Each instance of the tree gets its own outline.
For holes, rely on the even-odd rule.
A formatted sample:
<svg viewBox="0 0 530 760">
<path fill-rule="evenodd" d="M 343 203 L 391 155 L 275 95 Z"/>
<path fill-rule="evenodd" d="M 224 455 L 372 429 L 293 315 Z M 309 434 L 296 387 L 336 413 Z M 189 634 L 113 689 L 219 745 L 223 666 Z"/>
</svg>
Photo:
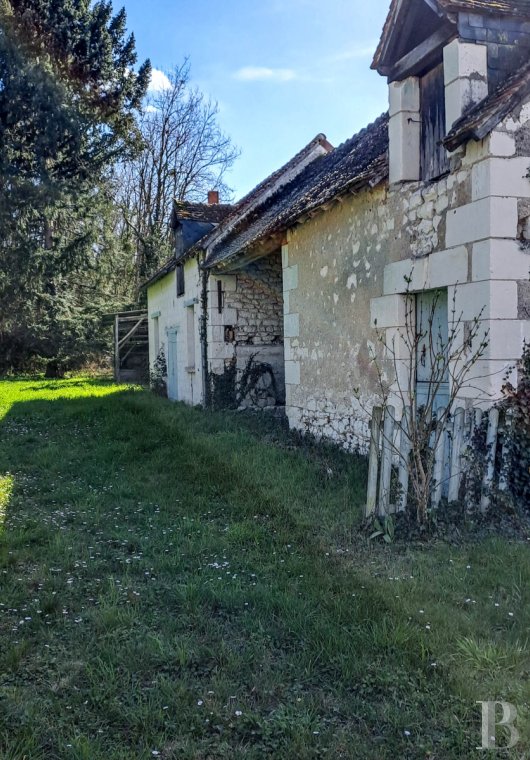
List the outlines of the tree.
<svg viewBox="0 0 530 760">
<path fill-rule="evenodd" d="M 163 258 L 168 258 L 171 248 L 170 223 L 174 200 L 203 201 L 209 189 L 218 188 L 225 197 L 230 192 L 224 182 L 225 173 L 233 164 L 239 152 L 218 125 L 218 106 L 190 84 L 190 69 L 187 61 L 169 75 L 169 86 L 151 97 L 139 122 L 143 143 L 142 151 L 133 159 L 120 165 L 117 200 L 122 210 L 125 227 L 134 240 L 137 263 L 137 285 L 141 284 L 157 267 Z"/>
<path fill-rule="evenodd" d="M 75 361 L 94 342 L 99 299 L 93 292 L 113 245 L 109 232 L 112 226 L 108 188 L 108 166 L 134 154 L 140 137 L 134 122 L 151 77 L 149 61 L 134 72 L 136 58 L 134 38 L 125 34 L 126 17 L 123 10 L 113 17 L 111 3 L 81 0 L 0 0 L 0 257 L 0 338 L 5 365 L 20 369 L 40 358 L 48 362 L 52 371 Z"/>
</svg>

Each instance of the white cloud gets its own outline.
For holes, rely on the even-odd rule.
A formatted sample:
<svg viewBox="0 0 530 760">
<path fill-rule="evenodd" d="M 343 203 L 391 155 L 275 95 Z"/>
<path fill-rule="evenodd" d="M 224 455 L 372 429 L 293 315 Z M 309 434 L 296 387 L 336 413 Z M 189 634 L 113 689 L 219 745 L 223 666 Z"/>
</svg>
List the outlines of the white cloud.
<svg viewBox="0 0 530 760">
<path fill-rule="evenodd" d="M 330 58 L 331 61 L 335 61 L 337 62 L 365 58 L 373 56 L 377 47 L 378 42 L 374 42 L 367 45 L 363 45 L 338 53 Z"/>
<path fill-rule="evenodd" d="M 297 72 L 292 69 L 248 66 L 241 68 L 234 73 L 233 77 L 241 81 L 259 81 L 282 82 L 292 81 L 299 78 Z"/>
<path fill-rule="evenodd" d="M 150 92 L 160 92 L 164 90 L 170 89 L 172 85 L 169 79 L 165 73 L 161 70 L 154 68 L 152 70 L 150 83 L 148 88 Z"/>
</svg>

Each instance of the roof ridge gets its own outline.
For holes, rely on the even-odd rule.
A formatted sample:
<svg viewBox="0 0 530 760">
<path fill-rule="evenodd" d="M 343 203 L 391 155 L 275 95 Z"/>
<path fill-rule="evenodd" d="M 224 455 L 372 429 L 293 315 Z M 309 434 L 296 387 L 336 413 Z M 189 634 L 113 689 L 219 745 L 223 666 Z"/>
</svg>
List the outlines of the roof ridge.
<svg viewBox="0 0 530 760">
<path fill-rule="evenodd" d="M 177 205 L 192 206 L 206 207 L 210 207 L 214 205 L 217 206 L 229 206 L 235 204 L 227 203 L 214 203 L 214 204 L 206 202 L 193 201 L 189 201 L 185 199 L 174 199 L 174 203 Z"/>
<path fill-rule="evenodd" d="M 231 224 L 240 216 L 238 223 L 243 221 L 252 210 L 252 204 L 259 198 L 260 194 L 266 192 L 269 187 L 273 187 L 276 181 L 280 180 L 290 169 L 294 169 L 305 157 L 309 157 L 316 147 L 320 145 L 328 154 L 335 150 L 324 133 L 318 133 L 315 137 L 282 166 L 269 175 L 238 201 L 216 229 L 211 231 L 202 242 L 204 246 L 215 241 L 217 235 L 229 234 L 232 229 Z M 300 170 L 299 174 L 305 170 L 307 165 Z M 287 184 L 292 180 L 288 179 L 285 184 Z M 280 185 L 277 190 L 285 185 Z"/>
<path fill-rule="evenodd" d="M 385 112 L 329 153 L 320 156 L 306 166 L 299 174 L 266 198 L 253 209 L 254 213 L 245 217 L 219 241 L 214 241 L 208 252 L 204 265 L 208 268 L 221 264 L 241 254 L 257 243 L 281 234 L 300 219 L 350 191 L 354 185 L 373 187 L 388 176 L 387 148 L 388 144 L 388 114 Z"/>
<path fill-rule="evenodd" d="M 282 175 L 287 169 L 291 165 L 295 164 L 306 152 L 310 152 L 310 149 L 315 147 L 320 144 L 329 152 L 334 149 L 324 133 L 318 133 L 315 137 L 300 150 L 290 159 L 279 168 L 270 174 L 237 202 L 236 206 L 242 205 L 263 187 L 276 178 Z"/>
</svg>

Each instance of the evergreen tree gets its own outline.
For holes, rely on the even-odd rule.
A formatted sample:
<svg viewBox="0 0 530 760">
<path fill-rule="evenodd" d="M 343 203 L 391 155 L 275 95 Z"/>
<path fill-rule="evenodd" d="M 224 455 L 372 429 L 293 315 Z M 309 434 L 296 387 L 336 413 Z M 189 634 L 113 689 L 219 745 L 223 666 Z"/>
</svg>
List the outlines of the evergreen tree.
<svg viewBox="0 0 530 760">
<path fill-rule="evenodd" d="M 136 59 L 134 37 L 126 37 L 124 10 L 112 17 L 111 3 L 85 0 L 0 0 L 0 370 L 21 370 L 41 359 L 54 371 L 76 365 L 85 354 L 101 345 L 98 315 L 113 308 L 112 264 L 115 254 L 112 211 L 108 190 L 108 168 L 134 153 L 139 144 L 135 120 L 150 79 L 149 61 L 134 73 Z"/>
</svg>

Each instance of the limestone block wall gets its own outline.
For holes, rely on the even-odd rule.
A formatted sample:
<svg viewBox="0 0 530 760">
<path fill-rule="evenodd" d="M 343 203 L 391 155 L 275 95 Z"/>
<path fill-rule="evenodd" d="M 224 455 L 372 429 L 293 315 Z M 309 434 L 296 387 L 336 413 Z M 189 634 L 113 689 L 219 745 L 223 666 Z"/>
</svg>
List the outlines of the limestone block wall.
<svg viewBox="0 0 530 760">
<path fill-rule="evenodd" d="M 235 274 L 218 276 L 213 274 L 209 279 L 209 361 L 210 371 L 217 375 L 229 374 L 234 366 L 236 371 L 235 380 L 237 387 L 241 388 L 246 381 L 250 363 L 270 365 L 274 379 L 266 372 L 249 394 L 241 401 L 241 405 L 262 407 L 283 404 L 285 397 L 285 374 L 283 350 L 283 305 L 281 253 L 277 251 L 249 264 Z M 223 297 L 223 310 L 219 313 L 217 285 L 218 280 L 222 283 Z"/>
<path fill-rule="evenodd" d="M 379 397 L 378 379 L 371 357 L 377 353 L 385 382 L 395 381 L 394 364 L 385 355 L 377 333 L 389 341 L 404 328 L 407 293 L 447 287 L 449 304 L 455 304 L 455 313 L 470 323 L 480 314 L 480 338 L 489 333 L 489 345 L 462 394 L 471 403 L 490 404 L 499 397 L 506 372 L 520 358 L 523 339 L 530 340 L 530 176 L 530 105 L 526 105 L 504 122 L 483 142 L 471 142 L 451 156 L 451 174 L 432 183 L 408 182 L 361 192 L 291 230 L 283 250 L 285 330 L 286 406 L 291 426 L 340 441 L 346 448 L 363 447 L 367 439 L 367 410 Z"/>
<path fill-rule="evenodd" d="M 230 294 L 229 307 L 237 310 L 237 320 L 235 326 L 235 339 L 238 344 L 246 343 L 255 346 L 281 342 L 283 337 L 282 271 L 281 253 L 277 252 L 249 264 L 242 272 L 238 273 L 236 290 Z"/>
<path fill-rule="evenodd" d="M 340 442 L 345 448 L 354 449 L 363 439 L 366 432 L 366 415 L 356 399 L 356 388 L 361 388 L 363 402 L 369 403 L 377 388 L 377 374 L 371 360 L 372 352 L 377 350 L 377 337 L 370 323 L 370 301 L 381 293 L 384 269 L 389 257 L 400 258 L 403 216 L 397 211 L 402 205 L 398 197 L 391 198 L 386 188 L 381 188 L 348 197 L 334 207 L 292 230 L 283 249 L 284 279 L 286 396 L 286 410 L 292 427 Z"/>
</svg>

